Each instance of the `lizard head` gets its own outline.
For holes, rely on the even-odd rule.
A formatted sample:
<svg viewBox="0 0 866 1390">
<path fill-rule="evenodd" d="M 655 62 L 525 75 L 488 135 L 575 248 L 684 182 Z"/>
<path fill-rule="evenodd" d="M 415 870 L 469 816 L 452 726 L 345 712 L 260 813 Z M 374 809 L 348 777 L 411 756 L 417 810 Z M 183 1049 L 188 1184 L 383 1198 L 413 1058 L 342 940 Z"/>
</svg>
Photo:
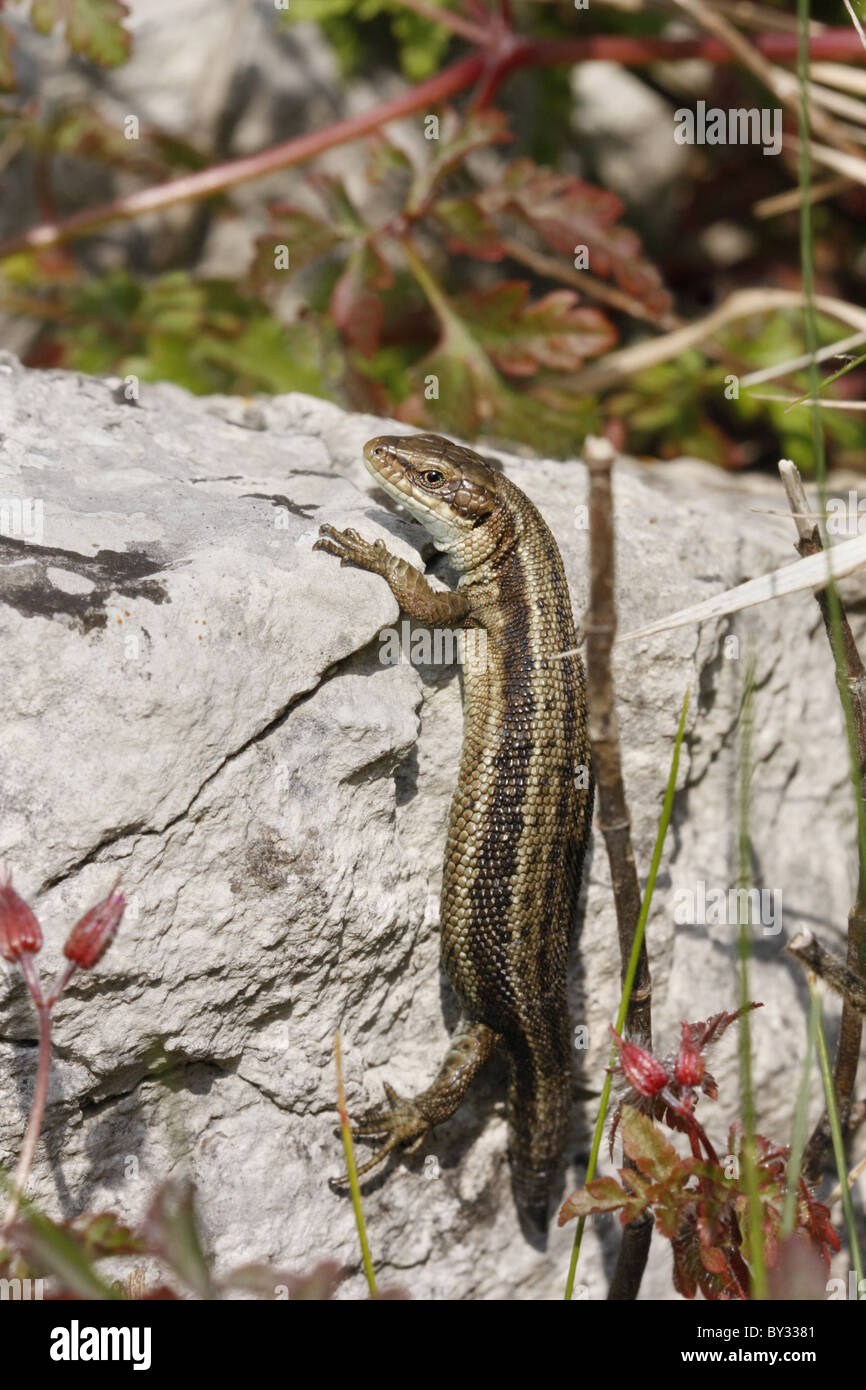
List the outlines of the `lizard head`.
<svg viewBox="0 0 866 1390">
<path fill-rule="evenodd" d="M 501 505 L 501 482 L 496 472 L 476 453 L 435 434 L 420 434 L 411 436 L 382 436 L 371 439 L 364 447 L 364 457 L 368 470 L 388 494 L 405 505 L 430 533 L 438 549 L 459 552 L 470 533 L 485 525 Z"/>
</svg>

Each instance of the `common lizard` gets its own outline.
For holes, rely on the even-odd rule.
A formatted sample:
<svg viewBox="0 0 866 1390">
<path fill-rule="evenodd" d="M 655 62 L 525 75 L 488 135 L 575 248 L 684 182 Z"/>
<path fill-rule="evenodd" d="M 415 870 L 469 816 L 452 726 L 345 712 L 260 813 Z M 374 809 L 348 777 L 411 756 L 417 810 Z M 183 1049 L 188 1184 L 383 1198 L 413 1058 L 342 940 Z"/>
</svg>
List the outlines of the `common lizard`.
<svg viewBox="0 0 866 1390">
<path fill-rule="evenodd" d="M 498 1046 L 504 1048 L 509 1066 L 507 1109 L 513 1192 L 521 1218 L 531 1230 L 546 1230 L 551 1193 L 565 1142 L 573 1101 L 573 1043 L 566 998 L 566 961 L 592 812 L 593 786 L 589 765 L 585 679 L 580 656 L 557 657 L 576 645 L 567 579 L 555 540 L 535 506 L 513 483 L 474 452 L 434 434 L 372 438 L 364 448 L 365 463 L 378 484 L 420 521 L 460 575 L 456 590 L 436 591 L 417 568 L 390 553 L 382 540 L 367 542 L 354 530 L 322 526 L 314 547 L 383 577 L 404 611 L 431 627 L 451 625 L 486 629 L 486 643 L 467 641 L 464 668 L 464 736 L 458 782 L 450 809 L 440 907 L 442 962 L 464 1012 L 432 1085 L 412 1099 L 401 1098 L 386 1084 L 387 1105 L 363 1115 L 353 1132 L 386 1141 L 358 1174 L 375 1168 L 400 1144 L 416 1150 L 429 1129 L 453 1114 L 474 1077 Z"/>
</svg>

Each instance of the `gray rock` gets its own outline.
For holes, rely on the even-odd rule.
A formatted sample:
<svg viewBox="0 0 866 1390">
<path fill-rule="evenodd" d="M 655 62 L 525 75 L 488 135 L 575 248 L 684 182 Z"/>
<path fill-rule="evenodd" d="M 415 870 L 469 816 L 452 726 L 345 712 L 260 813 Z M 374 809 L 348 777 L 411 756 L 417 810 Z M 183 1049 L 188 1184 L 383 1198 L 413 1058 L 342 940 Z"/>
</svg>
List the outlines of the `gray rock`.
<svg viewBox="0 0 866 1390">
<path fill-rule="evenodd" d="M 378 634 L 400 616 L 383 582 L 311 551 L 319 523 L 352 524 L 419 564 L 430 554 L 423 532 L 386 509 L 360 464 L 360 445 L 383 424 L 302 395 L 255 402 L 193 398 L 174 386 L 145 387 L 136 406 L 113 383 L 57 372 L 25 372 L 8 356 L 0 362 L 0 491 L 5 730 L 0 749 L 0 848 L 47 934 L 40 965 L 56 970 L 66 929 L 120 877 L 131 902 L 115 943 L 93 972 L 76 977 L 55 1013 L 56 1061 L 32 1193 L 54 1215 L 110 1207 L 135 1221 L 167 1174 L 194 1176 L 205 1237 L 220 1272 L 254 1258 L 302 1271 L 329 1257 L 354 1267 L 340 1297 L 364 1297 L 351 1207 L 325 1184 L 344 1164 L 335 1128 L 333 1034 L 342 1035 L 350 1108 L 379 1100 L 383 1078 L 408 1093 L 430 1081 L 456 1010 L 438 967 L 437 901 L 447 810 L 460 750 L 460 685 L 453 667 L 382 664 Z M 804 981 L 781 947 L 802 922 L 838 948 L 856 879 L 848 773 L 832 673 L 815 603 L 800 595 L 700 630 L 619 645 L 616 679 L 637 862 L 646 878 L 683 692 L 690 685 L 692 704 L 674 815 L 649 923 L 657 1043 L 676 1048 L 680 1023 L 736 1006 L 736 927 L 675 922 L 679 892 L 733 886 L 737 875 L 737 716 L 750 643 L 757 679 L 751 818 L 755 885 L 783 891 L 783 931 L 753 930 L 750 994 L 765 1004 L 752 1020 L 760 1130 L 785 1143 L 804 1046 Z M 562 1290 L 574 1227 L 552 1231 L 546 1253 L 521 1239 L 512 1203 L 505 1152 L 502 1065 L 494 1063 L 454 1119 L 364 1189 L 370 1239 L 382 1281 L 424 1299 L 557 1298 Z M 732 480 L 696 461 L 649 469 L 624 459 L 617 467 L 618 591 L 622 632 L 793 558 L 791 522 L 755 509 L 785 507 L 773 480 Z M 600 1088 L 619 996 L 619 964 L 606 858 L 597 836 L 572 981 L 573 1021 L 587 1025 L 583 1082 Z M 35 1021 L 17 968 L 0 971 L 0 1163 L 14 1165 L 33 1084 Z M 578 616 L 587 595 L 584 466 L 503 456 L 510 474 L 543 509 L 563 550 Z M 721 1102 L 702 1102 L 704 1122 L 722 1150 L 739 1101 L 734 1033 L 715 1057 Z M 580 1274 L 592 1297 L 603 1297 L 615 1252 L 614 1223 L 589 1223 Z M 576 1104 L 568 1188 L 581 1180 L 596 1110 Z M 656 1238 L 644 1296 L 671 1297 L 669 1247 Z"/>
</svg>

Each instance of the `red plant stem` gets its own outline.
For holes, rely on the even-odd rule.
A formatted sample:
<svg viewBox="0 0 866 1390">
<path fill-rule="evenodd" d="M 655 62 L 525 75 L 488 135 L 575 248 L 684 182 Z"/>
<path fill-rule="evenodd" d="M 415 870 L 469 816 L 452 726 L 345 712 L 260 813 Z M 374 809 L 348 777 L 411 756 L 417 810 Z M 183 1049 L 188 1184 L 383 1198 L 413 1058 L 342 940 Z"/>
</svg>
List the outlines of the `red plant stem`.
<svg viewBox="0 0 866 1390">
<path fill-rule="evenodd" d="M 396 119 L 439 104 L 485 77 L 481 101 L 487 101 L 508 73 L 522 67 L 569 64 L 602 59 L 635 68 L 660 60 L 702 58 L 718 64 L 731 64 L 737 59 L 723 43 L 713 38 L 676 39 L 599 36 L 576 39 L 520 39 L 501 31 L 488 52 L 479 50 L 404 93 L 367 111 L 249 156 L 245 156 L 126 195 L 55 222 L 43 223 L 0 243 L 0 258 L 28 250 L 57 245 L 111 222 L 158 211 L 178 203 L 208 197 L 300 163 L 371 132 Z M 866 54 L 854 29 L 836 28 L 814 36 L 809 40 L 812 59 L 865 61 Z M 777 62 L 796 57 L 797 35 L 774 32 L 756 36 L 752 42 L 765 57 Z"/>
<path fill-rule="evenodd" d="M 42 999 L 38 978 L 32 960 L 29 956 L 22 956 L 20 962 L 29 989 L 37 1009 L 40 1033 L 38 1067 L 30 1115 L 14 1179 L 13 1192 L 6 1209 L 0 1231 L 8 1227 L 15 1218 L 32 1163 L 44 1117 L 51 1065 L 51 1032 L 50 1009 Z"/>
<path fill-rule="evenodd" d="M 403 5 L 424 18 L 440 24 L 476 44 L 483 45 L 485 36 L 483 28 L 479 25 L 463 18 L 452 11 L 444 10 L 438 5 L 427 3 L 427 0 L 400 0 Z"/>
<path fill-rule="evenodd" d="M 330 149 L 372 132 L 382 125 L 420 109 L 431 108 L 472 84 L 484 67 L 484 56 L 478 52 L 446 68 L 432 78 L 361 114 L 335 123 L 321 130 L 310 132 L 256 154 L 230 160 L 162 184 L 152 186 L 90 209 L 85 209 L 60 222 L 40 224 L 23 234 L 0 243 L 0 258 L 22 250 L 55 245 L 119 218 L 129 218 L 169 207 L 177 203 L 206 197 L 308 160 Z"/>
<path fill-rule="evenodd" d="M 626 66 L 640 67 L 652 62 L 700 58 L 710 62 L 730 64 L 735 61 L 734 55 L 722 41 L 709 37 L 675 39 L 620 36 L 599 36 L 582 39 L 540 39 L 527 42 L 532 54 L 522 65 L 547 65 L 564 62 L 579 62 L 597 58 L 618 62 Z M 810 58 L 817 61 L 866 60 L 866 52 L 854 30 L 842 27 L 826 30 L 809 38 Z M 799 36 L 795 33 L 770 32 L 753 36 L 750 42 L 766 58 L 775 62 L 795 62 L 797 55 Z"/>
<path fill-rule="evenodd" d="M 50 1010 L 57 1001 L 77 968 L 77 962 L 69 960 L 66 961 L 60 974 L 55 982 L 46 1002 L 46 1007 Z"/>
</svg>

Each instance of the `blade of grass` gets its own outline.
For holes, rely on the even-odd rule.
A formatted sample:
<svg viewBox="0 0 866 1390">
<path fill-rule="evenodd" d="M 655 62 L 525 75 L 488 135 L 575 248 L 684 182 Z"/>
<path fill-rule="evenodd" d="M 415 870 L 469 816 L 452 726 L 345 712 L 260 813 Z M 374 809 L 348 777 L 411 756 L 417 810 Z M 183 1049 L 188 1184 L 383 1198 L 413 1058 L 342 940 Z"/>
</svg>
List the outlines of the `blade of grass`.
<svg viewBox="0 0 866 1390">
<path fill-rule="evenodd" d="M 767 1294 L 767 1277 L 763 1245 L 763 1225 L 755 1142 L 756 1124 L 752 1069 L 749 974 L 750 944 L 748 914 L 742 912 L 743 896 L 737 893 L 738 922 L 739 1004 L 741 1010 L 738 1028 L 742 1118 L 744 1131 L 743 1155 L 745 1187 L 748 1199 L 748 1261 L 751 1273 L 753 1297 L 761 1301 Z M 741 714 L 738 814 L 738 888 L 747 889 L 751 873 L 751 850 L 749 824 L 755 679 L 755 659 L 752 653 L 746 666 Z"/>
<path fill-rule="evenodd" d="M 787 1182 L 783 1208 L 782 1225 L 782 1237 L 787 1238 L 793 1234 L 796 1220 L 797 1200 L 799 1183 L 805 1149 L 808 1123 L 808 1105 L 811 1082 L 811 1074 L 817 1039 L 819 1015 L 819 1003 L 816 992 L 812 991 L 810 997 L 810 1006 L 807 1025 L 807 1044 L 793 1120 L 791 1141 L 787 1172 Z"/>
<path fill-rule="evenodd" d="M 823 389 L 865 362 L 866 362 L 866 353 L 849 362 L 835 373 L 826 378 L 820 384 L 820 389 Z M 810 391 L 808 391 L 788 405 L 786 413 L 796 405 L 803 403 L 810 399 Z"/>
<path fill-rule="evenodd" d="M 817 1010 L 817 1046 L 832 1137 L 835 1160 L 841 1189 L 840 1193 L 848 1236 L 850 1251 L 857 1277 L 858 1289 L 863 1278 L 863 1265 L 850 1190 L 847 1179 L 847 1165 L 829 1055 L 823 1023 L 822 1011 L 819 1000 Z M 816 999 L 815 980 L 809 978 L 810 998 Z"/>
<path fill-rule="evenodd" d="M 664 843 L 673 807 L 681 748 L 691 691 L 687 687 L 680 716 L 662 810 L 636 932 L 623 986 L 615 1031 L 621 1033 L 626 1016 Z M 603 1136 L 612 1084 L 611 1067 L 615 1064 L 616 1051 L 612 1046 L 602 1092 L 585 1183 L 594 1177 Z M 586 1218 L 580 1217 L 575 1234 L 565 1292 L 565 1301 L 571 1301 Z"/>
<path fill-rule="evenodd" d="M 335 1060 L 337 1076 L 337 1098 L 342 1138 L 346 1160 L 352 1202 L 359 1239 L 364 1270 L 370 1292 L 371 1298 L 378 1299 L 378 1292 L 361 1203 L 351 1130 L 347 1111 L 342 1069 L 342 1061 L 340 1036 L 335 1034 Z"/>
</svg>

